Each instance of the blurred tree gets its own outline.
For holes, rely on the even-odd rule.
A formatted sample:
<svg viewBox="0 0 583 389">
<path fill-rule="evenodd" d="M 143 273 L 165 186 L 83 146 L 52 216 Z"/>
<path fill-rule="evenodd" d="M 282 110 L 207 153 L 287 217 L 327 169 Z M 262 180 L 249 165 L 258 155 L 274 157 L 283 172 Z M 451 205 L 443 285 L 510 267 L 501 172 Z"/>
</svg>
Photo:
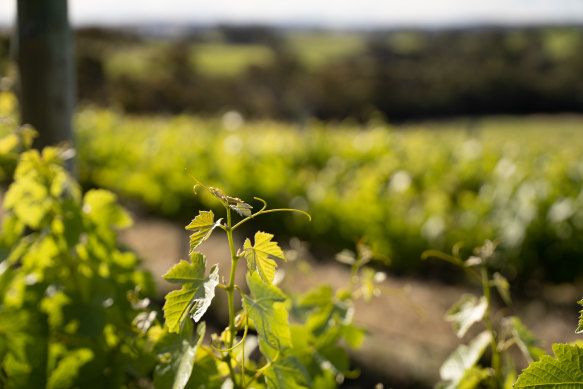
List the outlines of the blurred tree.
<svg viewBox="0 0 583 389">
<path fill-rule="evenodd" d="M 65 141 L 72 141 L 72 115 L 74 107 L 74 73 L 72 35 L 68 19 L 68 7 L 67 0 L 38 1 L 34 0 L 17 0 L 17 28 L 15 37 L 17 46 L 17 59 L 19 74 L 21 122 L 35 127 L 39 133 L 35 146 L 39 148 Z"/>
</svg>

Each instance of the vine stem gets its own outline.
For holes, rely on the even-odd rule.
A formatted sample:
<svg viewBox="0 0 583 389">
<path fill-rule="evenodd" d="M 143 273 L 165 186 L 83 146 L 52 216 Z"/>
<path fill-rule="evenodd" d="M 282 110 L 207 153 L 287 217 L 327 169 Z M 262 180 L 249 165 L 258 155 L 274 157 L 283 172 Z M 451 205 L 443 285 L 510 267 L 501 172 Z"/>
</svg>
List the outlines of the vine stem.
<svg viewBox="0 0 583 389">
<path fill-rule="evenodd" d="M 481 281 L 483 289 L 484 296 L 486 297 L 487 304 L 487 308 L 486 312 L 485 321 L 486 326 L 491 335 L 492 367 L 495 373 L 495 378 L 498 383 L 500 383 L 502 377 L 500 369 L 501 368 L 500 357 L 500 352 L 498 349 L 498 344 L 496 334 L 492 324 L 492 312 L 491 301 L 490 284 L 488 271 L 485 265 L 481 265 Z"/>
<path fill-rule="evenodd" d="M 228 349 L 232 348 L 234 343 L 236 330 L 235 323 L 234 296 L 236 268 L 239 258 L 236 253 L 234 244 L 233 235 L 232 219 L 230 209 L 225 206 L 227 214 L 227 225 L 225 229 L 227 234 L 231 255 L 231 266 L 229 282 L 225 289 L 227 293 L 228 297 L 229 321 L 229 337 L 227 346 Z M 228 362 L 229 369 L 234 388 L 239 388 L 235 373 L 232 367 L 231 360 L 231 351 L 229 351 Z"/>
</svg>

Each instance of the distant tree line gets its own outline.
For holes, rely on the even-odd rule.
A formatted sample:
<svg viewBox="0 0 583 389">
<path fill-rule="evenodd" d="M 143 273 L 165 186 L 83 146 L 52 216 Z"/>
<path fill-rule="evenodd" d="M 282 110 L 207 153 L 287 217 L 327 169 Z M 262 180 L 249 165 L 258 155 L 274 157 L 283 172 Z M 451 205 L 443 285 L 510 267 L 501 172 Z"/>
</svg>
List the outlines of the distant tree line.
<svg viewBox="0 0 583 389">
<path fill-rule="evenodd" d="M 156 62 L 163 71 L 143 77 L 111 76 L 106 70 L 107 55 L 113 45 L 135 45 L 146 40 L 143 36 L 120 31 L 88 29 L 78 31 L 76 49 L 79 99 L 83 102 L 116 107 L 134 113 L 149 112 L 215 114 L 234 109 L 249 117 L 266 117 L 299 121 L 305 118 L 338 119 L 352 118 L 363 121 L 380 112 L 390 120 L 399 120 L 464 115 L 583 112 L 583 29 L 578 27 L 502 29 L 490 28 L 426 31 L 386 31 L 362 32 L 366 43 L 364 50 L 313 69 L 306 67 L 296 53 L 291 50 L 284 38 L 286 32 L 262 27 L 223 27 L 219 29 L 225 40 L 232 44 L 258 43 L 272 50 L 274 60 L 268 64 L 250 66 L 237 77 L 218 77 L 208 75 L 193 66 L 189 53 L 193 43 L 204 41 L 203 32 L 197 30 L 161 48 Z M 5 51 L 7 46 L 0 42 L 0 56 Z"/>
</svg>

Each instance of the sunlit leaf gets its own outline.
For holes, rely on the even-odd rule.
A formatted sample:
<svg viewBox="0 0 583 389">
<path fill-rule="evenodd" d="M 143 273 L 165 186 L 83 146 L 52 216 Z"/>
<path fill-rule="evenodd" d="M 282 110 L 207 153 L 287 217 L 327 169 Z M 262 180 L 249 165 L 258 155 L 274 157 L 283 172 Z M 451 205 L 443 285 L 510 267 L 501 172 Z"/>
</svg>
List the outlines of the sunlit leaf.
<svg viewBox="0 0 583 389">
<path fill-rule="evenodd" d="M 218 226 L 219 226 L 222 219 L 218 219 L 215 223 L 214 220 L 214 215 L 212 211 L 200 211 L 198 216 L 193 219 L 190 224 L 185 227 L 187 230 L 191 230 L 195 232 L 190 236 L 190 254 L 203 242 L 209 238 L 213 230 Z"/>
<path fill-rule="evenodd" d="M 272 242 L 273 235 L 271 234 L 259 231 L 255 235 L 255 242 L 252 247 L 249 239 L 246 239 L 244 243 L 244 254 L 248 265 L 248 269 L 252 272 L 256 270 L 264 281 L 269 283 L 273 282 L 277 265 L 273 259 L 285 260 L 283 252 L 276 242 Z"/>
<path fill-rule="evenodd" d="M 547 355 L 543 356 L 540 361 L 531 363 L 528 368 L 523 371 L 514 386 L 515 389 L 526 388 L 539 388 L 574 389 L 583 387 L 583 348 L 575 345 L 561 344 L 553 344 L 553 350 L 556 358 Z"/>
<path fill-rule="evenodd" d="M 335 255 L 335 258 L 338 262 L 349 265 L 353 265 L 356 261 L 355 255 L 352 251 L 345 249 Z"/>
<path fill-rule="evenodd" d="M 35 229 L 40 228 L 47 214 L 56 202 L 49 196 L 48 189 L 40 183 L 31 179 L 23 178 L 14 182 L 6 193 L 4 203 L 4 207 L 8 210 L 13 211 L 18 218 L 27 225 Z"/>
<path fill-rule="evenodd" d="M 59 362 L 55 369 L 51 372 L 47 386 L 48 389 L 57 389 L 74 387 L 76 379 L 78 378 L 80 368 L 93 359 L 93 352 L 89 349 L 82 349 L 72 350 L 63 357 Z"/>
<path fill-rule="evenodd" d="M 479 360 L 487 346 L 491 343 L 492 338 L 489 332 L 485 331 L 473 339 L 471 343 L 467 345 L 462 344 L 449 356 L 440 368 L 440 378 L 452 385 L 451 388 L 457 388 L 457 384 L 462 380 L 467 370 L 472 369 Z"/>
<path fill-rule="evenodd" d="M 199 321 L 210 305 L 215 293 L 215 287 L 219 284 L 218 266 L 214 265 L 211 269 L 209 276 L 205 277 L 206 261 L 205 256 L 199 253 L 192 254 L 192 264 L 182 260 L 167 273 L 162 277 L 166 280 L 173 283 L 182 283 L 182 289 L 170 292 L 166 297 L 166 301 L 163 308 L 165 320 L 170 332 L 180 332 L 185 320 L 190 315 L 195 322 Z"/>
<path fill-rule="evenodd" d="M 350 324 L 351 325 L 342 325 L 341 328 L 343 337 L 350 346 L 355 349 L 359 348 L 362 344 L 366 335 L 367 335 L 367 331 L 363 328 L 358 327 L 354 325 Z"/>
<path fill-rule="evenodd" d="M 475 296 L 470 294 L 464 294 L 461 298 L 446 314 L 446 320 L 453 322 L 456 333 L 459 338 L 463 337 L 469 328 L 475 323 L 479 321 L 483 318 L 487 308 L 487 301 L 484 296 L 479 299 Z"/>
<path fill-rule="evenodd" d="M 506 278 L 501 275 L 501 274 L 496 272 L 493 276 L 493 282 L 498 292 L 506 304 L 511 304 L 510 285 Z"/>
<path fill-rule="evenodd" d="M 18 151 L 18 147 L 20 143 L 19 137 L 16 133 L 12 133 L 7 135 L 0 139 L 0 155 L 5 155 L 11 153 L 15 153 Z"/>
<path fill-rule="evenodd" d="M 288 320 L 288 314 L 285 308 L 280 303 L 286 302 L 286 296 L 276 287 L 263 281 L 258 274 L 256 272 L 247 274 L 247 282 L 252 296 L 244 295 L 243 297 L 247 306 L 249 318 L 253 321 L 260 339 L 272 348 L 278 350 L 285 347 L 291 346 L 291 338 Z"/>
<path fill-rule="evenodd" d="M 443 383 L 442 386 L 438 386 L 438 388 L 449 389 L 472 389 L 480 387 L 479 384 L 491 375 L 491 369 L 483 368 L 476 366 L 474 366 L 467 370 L 466 370 L 462 378 L 457 383 L 449 382 Z"/>
<path fill-rule="evenodd" d="M 117 202 L 116 195 L 110 191 L 98 189 L 96 190 L 91 190 L 86 193 L 83 202 L 83 210 L 87 216 L 97 224 L 121 228 L 128 227 L 133 223 L 129 215 Z"/>
<path fill-rule="evenodd" d="M 247 217 L 251 216 L 251 212 L 252 206 L 246 203 L 242 202 L 236 202 L 238 203 L 229 205 L 230 208 L 234 210 L 240 215 L 246 217 Z"/>
</svg>

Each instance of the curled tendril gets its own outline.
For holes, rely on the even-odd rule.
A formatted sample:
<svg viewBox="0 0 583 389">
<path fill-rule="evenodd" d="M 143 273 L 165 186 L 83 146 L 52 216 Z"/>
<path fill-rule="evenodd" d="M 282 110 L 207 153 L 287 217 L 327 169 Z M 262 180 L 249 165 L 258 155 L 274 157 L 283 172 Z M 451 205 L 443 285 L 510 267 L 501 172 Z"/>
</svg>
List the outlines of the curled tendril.
<svg viewBox="0 0 583 389">
<path fill-rule="evenodd" d="M 262 212 L 267 208 L 267 204 L 266 201 L 258 197 L 253 197 L 253 199 L 259 201 L 263 203 L 263 207 L 257 212 L 256 213 Z"/>
<path fill-rule="evenodd" d="M 263 203 L 263 205 L 261 209 L 235 224 L 232 228 L 233 230 L 239 227 L 239 226 L 247 221 L 252 219 L 259 215 L 264 214 L 278 212 L 296 212 L 305 215 L 310 222 L 312 220 L 310 214 L 304 211 L 298 209 L 284 208 L 270 209 L 266 210 L 267 206 L 266 201 L 258 197 L 254 197 L 254 199 Z"/>
<path fill-rule="evenodd" d="M 244 333 L 242 338 L 238 343 L 233 346 L 229 348 L 223 349 L 217 347 L 212 343 L 212 339 L 210 345 L 215 351 L 223 353 L 224 352 L 229 352 L 235 349 L 241 345 L 244 341 L 246 338 L 248 330 L 248 326 L 246 325 L 244 329 Z"/>
<path fill-rule="evenodd" d="M 203 187 L 205 190 L 212 194 L 214 194 L 213 193 L 210 188 L 201 183 L 197 178 L 192 175 L 188 169 L 189 168 L 185 168 L 185 170 L 190 177 L 195 181 L 195 184 L 193 188 L 193 192 L 196 196 L 197 195 L 196 188 L 199 186 Z"/>
</svg>

